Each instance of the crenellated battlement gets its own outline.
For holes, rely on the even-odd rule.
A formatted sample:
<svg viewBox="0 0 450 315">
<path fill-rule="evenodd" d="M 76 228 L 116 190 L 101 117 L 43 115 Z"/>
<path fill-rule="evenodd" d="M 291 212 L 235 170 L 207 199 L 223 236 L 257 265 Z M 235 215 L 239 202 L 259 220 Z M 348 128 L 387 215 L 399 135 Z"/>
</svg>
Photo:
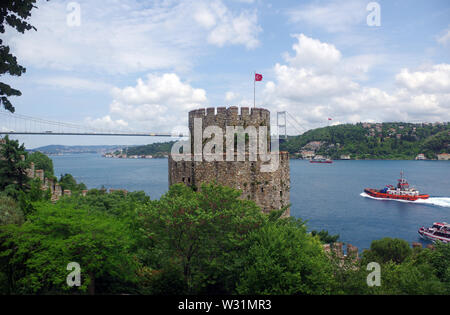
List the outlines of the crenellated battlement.
<svg viewBox="0 0 450 315">
<path fill-rule="evenodd" d="M 250 116 L 257 117 L 261 117 L 263 116 L 270 117 L 270 111 L 266 109 L 262 108 L 258 108 L 240 107 L 233 106 L 228 108 L 226 107 L 213 107 L 196 109 L 189 112 L 189 117 L 196 117 L 201 118 L 221 115 L 236 116 L 246 117 Z"/>
<path fill-rule="evenodd" d="M 197 109 L 189 112 L 189 126 L 193 125 L 194 118 L 201 118 L 205 126 L 216 125 L 221 127 L 228 123 L 230 125 L 243 125 L 248 126 L 252 125 L 256 127 L 263 125 L 270 127 L 270 111 L 262 108 L 237 107 L 233 106 L 228 108 L 224 107 L 220 107 L 214 108 L 215 107 Z"/>
</svg>

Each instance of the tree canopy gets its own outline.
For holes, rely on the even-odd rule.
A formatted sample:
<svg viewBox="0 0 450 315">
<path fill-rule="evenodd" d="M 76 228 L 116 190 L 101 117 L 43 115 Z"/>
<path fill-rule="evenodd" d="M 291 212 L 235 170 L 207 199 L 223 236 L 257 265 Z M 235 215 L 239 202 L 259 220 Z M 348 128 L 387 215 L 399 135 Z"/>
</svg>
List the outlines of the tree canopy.
<svg viewBox="0 0 450 315">
<path fill-rule="evenodd" d="M 21 146 L 17 140 L 10 140 L 8 136 L 4 137 L 5 143 L 0 146 L 0 167 L 0 191 L 9 190 L 26 190 L 29 179 L 27 175 L 26 171 L 30 163 L 26 159 L 27 153 L 23 144 Z"/>
<path fill-rule="evenodd" d="M 8 26 L 21 33 L 30 30 L 36 30 L 36 28 L 27 21 L 31 14 L 32 9 L 37 7 L 35 6 L 36 0 L 2 0 L 0 4 L 0 33 L 5 33 L 7 25 Z M 2 39 L 0 39 L 0 76 L 7 74 L 14 76 L 21 76 L 27 69 L 19 64 L 16 57 L 12 54 L 9 46 L 4 43 Z M 10 96 L 20 96 L 21 92 L 7 84 L 0 82 L 0 106 L 13 113 L 15 109 L 9 99 Z"/>
</svg>

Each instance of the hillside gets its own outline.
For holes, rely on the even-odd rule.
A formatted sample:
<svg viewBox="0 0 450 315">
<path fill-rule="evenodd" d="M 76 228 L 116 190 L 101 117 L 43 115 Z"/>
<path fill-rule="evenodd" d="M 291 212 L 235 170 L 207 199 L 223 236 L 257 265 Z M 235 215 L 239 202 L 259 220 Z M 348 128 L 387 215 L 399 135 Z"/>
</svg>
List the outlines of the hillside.
<svg viewBox="0 0 450 315">
<path fill-rule="evenodd" d="M 151 144 L 142 146 L 130 147 L 127 152 L 128 156 L 135 155 L 141 156 L 142 155 L 151 155 L 156 157 L 160 157 L 166 155 L 170 152 L 172 146 L 175 142 L 176 141 L 173 141 L 169 142 L 155 143 Z"/>
<path fill-rule="evenodd" d="M 436 159 L 436 155 L 440 153 L 450 153 L 450 127 L 449 123 L 431 124 L 427 123 L 419 124 L 392 122 L 394 123 L 369 123 L 347 124 L 314 129 L 299 136 L 289 136 L 287 140 L 281 142 L 280 149 L 289 152 L 292 157 L 302 157 L 301 152 L 311 152 L 319 155 L 328 156 L 333 159 L 340 159 L 342 155 L 347 155 L 352 159 L 414 159 L 419 153 L 423 153 L 427 159 Z M 168 154 L 174 142 L 163 142 L 129 148 L 128 155 L 143 155 Z"/>
<path fill-rule="evenodd" d="M 294 156 L 300 156 L 305 153 L 312 152 L 338 160 L 343 155 L 347 155 L 353 159 L 414 159 L 418 154 L 423 153 L 427 159 L 435 159 L 438 153 L 450 153 L 450 127 L 448 123 L 442 124 L 382 123 L 373 124 L 369 123 L 360 123 L 356 124 L 347 124 L 315 129 L 309 131 L 300 136 L 290 137 L 280 145 L 281 150 L 289 151 Z"/>
</svg>

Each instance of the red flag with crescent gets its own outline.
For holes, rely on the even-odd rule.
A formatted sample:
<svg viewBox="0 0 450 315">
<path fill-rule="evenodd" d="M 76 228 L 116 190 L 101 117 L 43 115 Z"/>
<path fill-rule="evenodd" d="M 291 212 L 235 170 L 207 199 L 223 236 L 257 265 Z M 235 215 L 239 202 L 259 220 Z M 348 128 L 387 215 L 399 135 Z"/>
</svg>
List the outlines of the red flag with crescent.
<svg viewBox="0 0 450 315">
<path fill-rule="evenodd" d="M 262 74 L 259 74 L 255 73 L 255 81 L 262 81 L 263 77 Z"/>
</svg>

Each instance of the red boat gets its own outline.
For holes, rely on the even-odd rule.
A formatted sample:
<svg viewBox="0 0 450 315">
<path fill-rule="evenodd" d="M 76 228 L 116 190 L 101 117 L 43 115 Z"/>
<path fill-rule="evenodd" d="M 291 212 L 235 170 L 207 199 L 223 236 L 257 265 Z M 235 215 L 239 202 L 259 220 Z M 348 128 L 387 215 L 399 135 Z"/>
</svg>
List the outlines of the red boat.
<svg viewBox="0 0 450 315">
<path fill-rule="evenodd" d="M 310 163 L 333 163 L 333 161 L 329 159 L 314 159 L 310 160 Z"/>
<path fill-rule="evenodd" d="M 446 243 L 450 242 L 450 225 L 444 222 L 445 223 L 434 223 L 432 227 L 427 228 L 421 227 L 418 232 L 419 234 L 422 238 L 432 240 L 433 242 L 440 241 L 444 243 Z"/>
<path fill-rule="evenodd" d="M 401 172 L 401 177 L 398 181 L 397 187 L 390 185 L 386 185 L 386 187 L 380 190 L 376 189 L 368 188 L 364 189 L 364 192 L 373 197 L 380 198 L 402 200 L 415 201 L 419 199 L 428 199 L 430 195 L 426 194 L 420 194 L 419 191 L 414 188 L 409 186 L 408 182 L 406 180 L 403 176 L 403 172 Z"/>
</svg>

